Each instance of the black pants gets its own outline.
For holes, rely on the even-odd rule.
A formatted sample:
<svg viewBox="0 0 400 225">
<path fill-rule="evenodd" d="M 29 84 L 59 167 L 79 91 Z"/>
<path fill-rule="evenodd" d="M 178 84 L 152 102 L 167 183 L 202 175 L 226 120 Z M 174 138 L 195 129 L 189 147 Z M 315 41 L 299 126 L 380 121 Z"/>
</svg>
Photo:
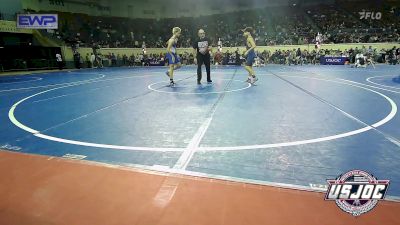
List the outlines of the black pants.
<svg viewBox="0 0 400 225">
<path fill-rule="evenodd" d="M 204 55 L 199 53 L 197 55 L 197 62 L 198 66 L 197 71 L 197 80 L 200 81 L 201 81 L 202 77 L 202 64 L 205 64 L 207 75 L 207 81 L 211 81 L 210 72 L 210 55 L 208 54 Z"/>
<path fill-rule="evenodd" d="M 57 65 L 60 71 L 61 70 L 63 69 L 63 62 L 61 61 L 62 62 L 58 61 L 57 60 Z"/>
</svg>

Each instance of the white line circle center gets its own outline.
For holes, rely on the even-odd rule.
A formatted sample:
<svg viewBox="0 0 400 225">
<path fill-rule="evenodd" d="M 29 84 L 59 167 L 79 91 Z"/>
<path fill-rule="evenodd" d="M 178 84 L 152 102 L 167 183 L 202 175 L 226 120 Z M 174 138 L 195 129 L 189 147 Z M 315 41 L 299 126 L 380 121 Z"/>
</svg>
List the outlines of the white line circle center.
<svg viewBox="0 0 400 225">
<path fill-rule="evenodd" d="M 188 92 L 170 91 L 166 91 L 158 89 L 152 87 L 158 84 L 167 83 L 165 82 L 157 82 L 149 85 L 148 84 L 148 89 L 149 89 L 156 92 L 165 93 L 177 94 L 192 95 L 198 95 L 215 94 L 228 93 L 240 91 L 247 89 L 251 87 L 251 84 L 247 83 L 246 87 L 241 88 L 237 89 L 229 90 L 218 91 L 202 92 Z M 195 85 L 181 85 L 181 87 L 192 87 Z M 244 83 L 244 81 L 237 80 L 233 80 L 231 81 L 237 82 Z M 231 80 L 229 79 L 217 79 L 220 80 Z M 179 83 L 177 84 L 178 86 L 176 87 L 179 87 Z M 199 86 L 201 85 L 196 85 L 196 87 Z M 169 88 L 173 88 L 175 87 L 171 87 Z M 214 85 L 212 84 L 211 84 L 209 85 Z"/>
</svg>

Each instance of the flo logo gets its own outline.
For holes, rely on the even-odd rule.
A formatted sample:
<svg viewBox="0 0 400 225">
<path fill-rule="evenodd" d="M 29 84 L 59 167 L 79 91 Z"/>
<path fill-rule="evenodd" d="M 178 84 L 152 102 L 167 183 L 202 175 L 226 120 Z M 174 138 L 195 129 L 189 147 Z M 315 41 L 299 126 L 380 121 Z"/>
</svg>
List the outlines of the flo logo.
<svg viewBox="0 0 400 225">
<path fill-rule="evenodd" d="M 377 205 L 378 201 L 384 199 L 389 185 L 389 180 L 378 180 L 372 175 L 364 171 L 360 170 L 353 170 L 341 175 L 334 180 L 327 180 L 329 186 L 324 200 L 332 200 L 336 201 L 337 206 L 344 211 L 353 215 L 354 216 L 358 216 L 371 210 Z"/>
<path fill-rule="evenodd" d="M 369 19 L 376 20 L 380 20 L 382 17 L 382 13 L 380 12 L 373 12 L 361 11 L 363 12 L 359 12 L 361 21 L 363 19 L 367 20 Z"/>
</svg>

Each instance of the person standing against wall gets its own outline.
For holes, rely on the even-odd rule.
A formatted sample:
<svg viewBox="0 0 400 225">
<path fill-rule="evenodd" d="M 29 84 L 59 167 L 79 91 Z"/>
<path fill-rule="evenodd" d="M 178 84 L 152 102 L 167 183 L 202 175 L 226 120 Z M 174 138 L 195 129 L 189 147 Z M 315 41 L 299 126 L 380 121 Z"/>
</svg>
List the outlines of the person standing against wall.
<svg viewBox="0 0 400 225">
<path fill-rule="evenodd" d="M 60 71 L 61 70 L 63 69 L 63 61 L 62 57 L 60 53 L 57 53 L 56 56 L 57 65 Z"/>
</svg>

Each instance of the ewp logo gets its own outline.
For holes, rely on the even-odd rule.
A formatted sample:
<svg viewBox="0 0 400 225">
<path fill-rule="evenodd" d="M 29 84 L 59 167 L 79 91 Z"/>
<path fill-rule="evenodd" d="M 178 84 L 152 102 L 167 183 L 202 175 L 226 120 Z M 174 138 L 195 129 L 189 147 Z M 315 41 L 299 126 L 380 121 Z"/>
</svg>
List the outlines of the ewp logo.
<svg viewBox="0 0 400 225">
<path fill-rule="evenodd" d="M 58 29 L 58 15 L 56 14 L 19 14 L 17 18 L 17 28 L 40 29 Z"/>
</svg>

